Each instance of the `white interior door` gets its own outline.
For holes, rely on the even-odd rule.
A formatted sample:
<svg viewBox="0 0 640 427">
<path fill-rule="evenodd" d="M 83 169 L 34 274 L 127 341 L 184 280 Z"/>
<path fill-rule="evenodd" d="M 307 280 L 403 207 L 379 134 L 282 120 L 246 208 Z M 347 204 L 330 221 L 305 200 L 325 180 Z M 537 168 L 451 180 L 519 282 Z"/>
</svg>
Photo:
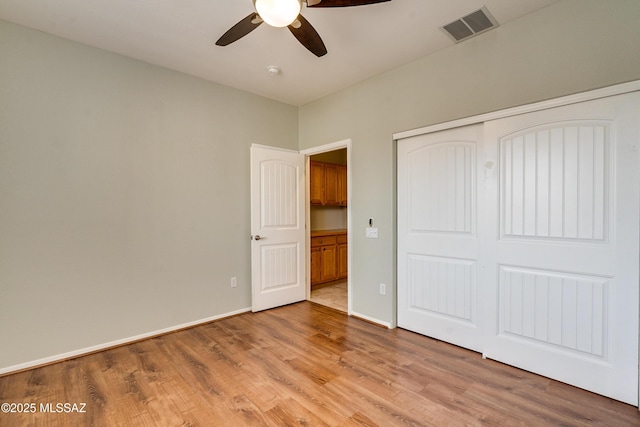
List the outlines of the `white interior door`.
<svg viewBox="0 0 640 427">
<path fill-rule="evenodd" d="M 638 92 L 493 121 L 485 123 L 486 161 L 499 164 L 488 181 L 488 217 L 496 220 L 485 223 L 489 237 L 484 243 L 485 252 L 489 257 L 485 280 L 489 289 L 483 301 L 489 316 L 484 353 L 488 357 L 638 406 L 638 371 L 640 171 L 639 152 L 640 135 L 639 131 L 640 101 Z"/>
<path fill-rule="evenodd" d="M 305 277 L 306 260 L 305 255 L 305 174 L 304 156 L 297 152 L 256 145 L 251 146 L 251 235 L 252 293 L 252 308 L 254 312 L 304 300 L 306 296 Z"/>
<path fill-rule="evenodd" d="M 479 248 L 477 218 L 478 208 L 482 206 L 482 188 L 478 188 L 477 157 L 482 148 L 482 124 L 422 135 L 399 141 L 398 149 L 398 326 L 477 351 L 482 351 L 482 335 L 478 329 Z"/>
</svg>

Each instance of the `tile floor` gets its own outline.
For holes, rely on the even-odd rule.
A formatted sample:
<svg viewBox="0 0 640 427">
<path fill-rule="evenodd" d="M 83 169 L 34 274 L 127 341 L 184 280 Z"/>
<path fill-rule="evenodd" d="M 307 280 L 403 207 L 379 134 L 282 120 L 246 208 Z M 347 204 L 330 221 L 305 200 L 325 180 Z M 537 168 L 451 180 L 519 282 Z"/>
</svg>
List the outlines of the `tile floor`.
<svg viewBox="0 0 640 427">
<path fill-rule="evenodd" d="M 346 313 L 348 312 L 347 287 L 347 281 L 321 287 L 316 289 L 312 289 L 310 301 L 327 306 Z"/>
</svg>

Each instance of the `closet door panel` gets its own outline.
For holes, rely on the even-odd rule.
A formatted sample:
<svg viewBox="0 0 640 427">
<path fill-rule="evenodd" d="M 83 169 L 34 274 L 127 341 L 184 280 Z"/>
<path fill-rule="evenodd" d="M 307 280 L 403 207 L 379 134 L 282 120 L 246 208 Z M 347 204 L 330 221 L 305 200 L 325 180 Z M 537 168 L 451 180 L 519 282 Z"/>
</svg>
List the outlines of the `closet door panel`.
<svg viewBox="0 0 640 427">
<path fill-rule="evenodd" d="M 398 143 L 398 266 L 399 270 L 398 309 L 398 324 L 402 327 L 478 351 L 482 350 L 482 335 L 478 328 L 478 244 L 476 212 L 479 204 L 477 167 L 478 153 L 481 148 L 482 125 L 476 125 L 407 139 Z"/>
<path fill-rule="evenodd" d="M 486 155 L 499 166 L 495 172 L 496 193 L 488 205 L 486 229 L 492 230 L 480 246 L 489 257 L 486 262 L 484 305 L 493 316 L 486 319 L 488 325 L 484 351 L 485 356 L 632 404 L 638 405 L 638 367 L 639 241 L 640 159 L 638 154 L 640 102 L 637 92 L 550 109 L 485 123 Z"/>
</svg>

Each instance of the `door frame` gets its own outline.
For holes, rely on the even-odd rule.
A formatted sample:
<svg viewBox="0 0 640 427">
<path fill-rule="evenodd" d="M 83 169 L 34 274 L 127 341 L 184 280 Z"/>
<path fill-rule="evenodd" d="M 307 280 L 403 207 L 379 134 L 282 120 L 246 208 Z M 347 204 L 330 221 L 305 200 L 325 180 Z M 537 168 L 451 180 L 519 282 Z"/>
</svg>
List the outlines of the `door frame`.
<svg viewBox="0 0 640 427">
<path fill-rule="evenodd" d="M 351 147 L 352 143 L 351 139 L 346 139 L 303 150 L 299 153 L 305 156 L 306 172 L 306 194 L 305 199 L 306 225 L 306 240 L 305 244 L 306 260 L 306 299 L 309 300 L 311 292 L 310 270 L 311 266 L 311 246 L 310 211 L 310 156 L 327 152 L 334 151 L 346 148 L 347 152 L 347 236 L 348 254 L 347 267 L 348 271 L 347 278 L 347 290 L 348 298 L 347 313 L 350 317 L 352 313 L 352 287 L 351 283 L 353 239 L 352 232 L 352 183 L 351 156 Z"/>
<path fill-rule="evenodd" d="M 636 80 L 628 82 L 602 88 L 559 97 L 547 100 L 491 112 L 436 124 L 422 127 L 410 130 L 393 133 L 392 137 L 395 144 L 397 144 L 398 140 L 433 132 L 485 122 L 531 112 L 583 102 L 638 91 L 640 91 L 640 80 Z"/>
</svg>

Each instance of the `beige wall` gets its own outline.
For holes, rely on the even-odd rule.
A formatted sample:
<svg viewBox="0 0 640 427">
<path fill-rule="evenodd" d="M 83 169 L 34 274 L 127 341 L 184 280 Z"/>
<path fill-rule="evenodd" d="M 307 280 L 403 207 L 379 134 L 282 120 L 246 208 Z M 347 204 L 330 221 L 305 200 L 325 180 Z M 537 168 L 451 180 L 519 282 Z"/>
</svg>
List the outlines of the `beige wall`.
<svg viewBox="0 0 640 427">
<path fill-rule="evenodd" d="M 353 141 L 350 169 L 352 174 L 352 264 L 350 268 L 354 312 L 391 324 L 395 324 L 395 149 L 391 134 L 401 131 L 632 80 L 640 79 L 640 2 L 636 0 L 566 0 L 477 37 L 307 105 L 300 109 L 300 149 L 306 149 L 349 138 Z M 380 239 L 365 239 L 365 229 L 369 217 L 375 218 Z M 379 283 L 387 284 L 387 296 L 378 295 Z"/>
<path fill-rule="evenodd" d="M 297 108 L 0 21 L 0 337 L 0 369 L 250 307 L 249 149 L 251 142 L 297 149 Z M 238 277 L 238 288 L 230 289 L 230 276 Z"/>
</svg>

